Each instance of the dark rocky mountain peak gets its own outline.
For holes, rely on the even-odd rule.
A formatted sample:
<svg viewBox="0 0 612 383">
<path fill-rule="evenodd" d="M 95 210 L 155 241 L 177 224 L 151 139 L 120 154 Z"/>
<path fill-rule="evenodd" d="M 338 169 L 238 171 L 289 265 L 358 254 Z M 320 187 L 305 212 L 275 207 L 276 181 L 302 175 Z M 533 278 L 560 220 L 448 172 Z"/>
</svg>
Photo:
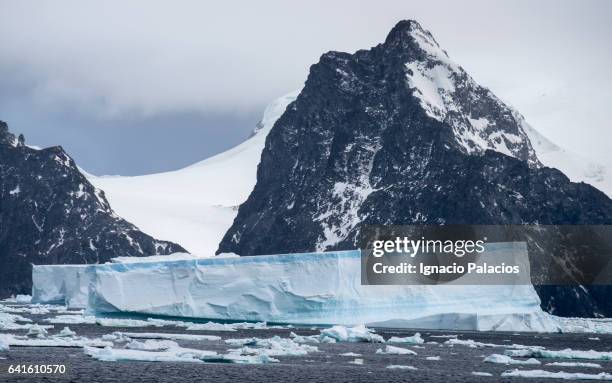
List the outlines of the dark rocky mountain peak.
<svg viewBox="0 0 612 383">
<path fill-rule="evenodd" d="M 78 169 L 74 161 L 61 147 L 55 146 L 39 150 L 26 146 L 22 135 L 18 138 L 8 131 L 6 123 L 0 121 L 0 296 L 16 293 L 27 293 L 31 287 L 31 264 L 100 263 L 118 256 L 132 256 L 163 255 L 186 250 L 171 242 L 157 240 L 142 232 L 136 227 L 115 214 L 105 197 L 103 191 L 94 187 Z"/>
<path fill-rule="evenodd" d="M 353 53 L 327 52 L 311 68 L 303 90 L 270 130 L 258 169 L 256 185 L 220 244 L 218 251 L 249 255 L 356 248 L 361 227 L 368 224 L 612 224 L 612 201 L 603 193 L 587 184 L 570 182 L 559 170 L 542 167 L 525 131 L 526 123 L 521 115 L 496 97 L 490 90 L 479 85 L 442 50 L 431 34 L 414 21 L 402 21 L 393 28 L 383 44 Z"/>
</svg>

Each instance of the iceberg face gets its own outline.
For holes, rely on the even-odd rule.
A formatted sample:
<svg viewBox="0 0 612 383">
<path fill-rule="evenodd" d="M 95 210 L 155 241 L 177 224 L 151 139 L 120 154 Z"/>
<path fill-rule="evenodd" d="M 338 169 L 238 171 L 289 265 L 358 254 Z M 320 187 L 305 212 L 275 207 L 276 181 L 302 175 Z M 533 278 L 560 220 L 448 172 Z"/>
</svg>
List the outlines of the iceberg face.
<svg viewBox="0 0 612 383">
<path fill-rule="evenodd" d="M 87 304 L 89 279 L 91 274 L 85 273 L 85 269 L 91 266 L 85 265 L 33 265 L 32 280 L 33 280 L 32 293 L 32 303 L 42 303 L 40 304 L 55 303 L 64 304 L 70 308 L 85 308 Z"/>
<path fill-rule="evenodd" d="M 298 324 L 337 324 L 352 325 L 364 323 L 380 326 L 390 326 L 483 330 L 538 331 L 557 331 L 555 322 L 540 309 L 540 301 L 532 285 L 500 286 L 441 285 L 437 286 L 361 286 L 361 252 L 353 251 L 230 258 L 212 258 L 163 262 L 108 264 L 87 268 L 91 281 L 89 295 L 88 312 L 101 315 L 121 312 L 227 320 L 263 321 Z"/>
</svg>

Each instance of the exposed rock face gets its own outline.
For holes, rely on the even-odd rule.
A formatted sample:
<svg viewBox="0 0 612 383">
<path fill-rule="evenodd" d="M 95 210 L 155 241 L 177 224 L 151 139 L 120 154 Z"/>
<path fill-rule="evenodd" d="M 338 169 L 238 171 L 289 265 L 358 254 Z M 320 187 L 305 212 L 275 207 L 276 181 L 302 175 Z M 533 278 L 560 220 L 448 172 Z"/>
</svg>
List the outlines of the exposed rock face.
<svg viewBox="0 0 612 383">
<path fill-rule="evenodd" d="M 429 33 L 414 21 L 402 21 L 394 27 L 383 44 L 351 54 L 335 52 L 326 53 L 311 69 L 303 90 L 269 132 L 258 170 L 256 186 L 222 241 L 218 251 L 249 255 L 355 248 L 361 226 L 369 224 L 612 224 L 612 200 L 588 184 L 572 183 L 559 170 L 542 167 L 525 132 L 524 119 L 485 88 L 480 86 L 460 67 L 451 61 Z M 555 303 L 558 313 L 572 313 L 566 299 Z M 544 308 L 551 302 L 550 296 L 542 294 Z"/>
<path fill-rule="evenodd" d="M 0 121 L 0 296 L 29 292 L 31 285 L 31 264 L 100 263 L 117 256 L 143 256 L 157 254 L 167 254 L 185 250 L 180 246 L 170 242 L 155 240 L 113 212 L 102 191 L 93 187 L 80 172 L 74 162 L 60 146 L 37 150 L 24 145 L 23 138 L 19 139 L 9 132 L 6 123 Z"/>
</svg>

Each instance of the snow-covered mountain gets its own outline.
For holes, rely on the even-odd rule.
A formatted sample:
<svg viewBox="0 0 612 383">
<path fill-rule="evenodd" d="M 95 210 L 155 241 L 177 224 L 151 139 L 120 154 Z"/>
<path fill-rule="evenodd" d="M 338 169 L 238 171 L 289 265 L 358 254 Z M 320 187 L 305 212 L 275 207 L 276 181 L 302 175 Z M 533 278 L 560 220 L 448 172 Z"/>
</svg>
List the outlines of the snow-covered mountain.
<svg viewBox="0 0 612 383">
<path fill-rule="evenodd" d="M 327 52 L 311 69 L 304 88 L 269 132 L 258 169 L 255 187 L 221 242 L 218 251 L 249 255 L 352 249 L 357 246 L 361 228 L 366 225 L 453 224 L 493 225 L 524 224 L 563 225 L 612 224 L 612 200 L 600 191 L 585 183 L 572 183 L 561 171 L 543 166 L 532 143 L 523 118 L 486 88 L 479 85 L 439 47 L 431 34 L 414 21 L 402 21 L 393 28 L 383 44 L 353 53 Z M 575 289 L 571 292 L 541 289 L 544 306 L 564 314 L 592 315 L 612 311 L 612 305 L 600 301 L 600 292 Z M 582 260 L 565 258 L 556 260 L 577 268 Z M 551 151 L 541 138 L 537 143 L 545 158 Z"/>
<path fill-rule="evenodd" d="M 115 211 L 121 216 L 126 217 L 144 231 L 160 238 L 171 238 L 194 254 L 205 257 L 214 255 L 220 241 L 236 216 L 238 206 L 246 200 L 255 184 L 257 168 L 265 142 L 266 137 L 275 122 L 300 92 L 294 92 L 277 99 L 268 106 L 252 137 L 236 147 L 185 168 L 176 171 L 133 177 L 104 177 L 87 176 L 91 182 L 104 191 Z"/>
<path fill-rule="evenodd" d="M 184 250 L 175 243 L 157 240 L 142 232 L 133 225 L 114 213 L 103 192 L 91 185 L 79 170 L 71 157 L 60 146 L 38 149 L 25 145 L 23 136 L 17 138 L 9 132 L 7 124 L 0 120 L 0 296 L 28 292 L 31 287 L 32 264 L 98 263 L 107 261 L 119 255 L 137 257 L 156 254 L 164 255 Z"/>
<path fill-rule="evenodd" d="M 353 54 L 329 52 L 312 68 L 304 90 L 278 99 L 269 106 L 254 136 L 235 148 L 178 171 L 134 177 L 87 177 L 104 191 L 117 212 L 153 235 L 176 241 L 198 256 L 211 256 L 224 236 L 218 251 L 242 255 L 332 249 L 354 247 L 360 225 L 374 223 L 598 223 L 610 221 L 610 200 L 588 185 L 571 183 L 562 173 L 542 166 L 560 168 L 573 182 L 585 181 L 612 195 L 607 170 L 558 147 L 534 130 L 516 110 L 502 102 L 491 91 L 477 84 L 460 66 L 453 62 L 430 34 L 414 21 L 402 21 L 391 31 L 384 44 Z M 586 297 L 582 314 L 593 308 Z"/>
<path fill-rule="evenodd" d="M 257 168 L 267 135 L 276 121 L 300 92 L 293 92 L 274 101 L 266 109 L 261 122 L 251 138 L 234 148 L 188 167 L 176 171 L 133 177 L 106 176 L 96 177 L 83 171 L 90 181 L 103 190 L 117 212 L 145 231 L 161 238 L 170 238 L 198 256 L 211 256 L 236 216 L 238 206 L 246 200 L 255 185 Z M 431 34 L 416 24 L 411 33 L 420 50 L 406 65 L 406 78 L 412 92 L 430 117 L 442 122 L 447 121 L 453 128 L 456 142 L 465 153 L 481 153 L 488 148 L 527 161 L 533 166 L 543 165 L 560 169 L 574 182 L 587 182 L 612 196 L 612 184 L 606 168 L 558 147 L 530 126 L 518 112 L 501 101 L 487 89 L 479 85 L 441 49 Z M 397 27 L 387 38 L 387 44 L 412 44 L 404 39 L 397 39 L 394 34 L 402 29 Z M 350 85 L 349 73 L 338 68 L 342 88 Z M 375 107 L 365 111 L 372 115 L 376 113 Z"/>
</svg>

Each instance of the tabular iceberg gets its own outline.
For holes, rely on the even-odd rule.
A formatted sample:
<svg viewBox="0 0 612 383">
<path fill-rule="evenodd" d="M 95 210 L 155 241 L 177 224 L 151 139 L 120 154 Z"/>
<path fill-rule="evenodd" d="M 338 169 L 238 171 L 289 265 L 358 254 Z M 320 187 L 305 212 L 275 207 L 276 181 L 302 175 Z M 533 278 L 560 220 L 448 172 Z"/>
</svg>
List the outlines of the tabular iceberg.
<svg viewBox="0 0 612 383">
<path fill-rule="evenodd" d="M 32 303 L 55 303 L 64 304 L 69 308 L 85 308 L 87 303 L 88 297 L 89 278 L 91 277 L 92 273 L 85 273 L 86 268 L 91 266 L 85 265 L 33 265 L 32 278 L 33 283 L 32 290 Z"/>
<path fill-rule="evenodd" d="M 541 310 L 539 298 L 531 285 L 495 286 L 448 285 L 428 286 L 361 286 L 361 252 L 354 251 L 190 260 L 125 264 L 108 264 L 87 268 L 91 281 L 89 293 L 88 310 L 91 314 L 104 315 L 122 312 L 223 320 L 262 321 L 297 324 L 351 324 L 366 323 L 380 326 L 519 331 L 557 331 L 556 323 L 553 318 Z"/>
</svg>

